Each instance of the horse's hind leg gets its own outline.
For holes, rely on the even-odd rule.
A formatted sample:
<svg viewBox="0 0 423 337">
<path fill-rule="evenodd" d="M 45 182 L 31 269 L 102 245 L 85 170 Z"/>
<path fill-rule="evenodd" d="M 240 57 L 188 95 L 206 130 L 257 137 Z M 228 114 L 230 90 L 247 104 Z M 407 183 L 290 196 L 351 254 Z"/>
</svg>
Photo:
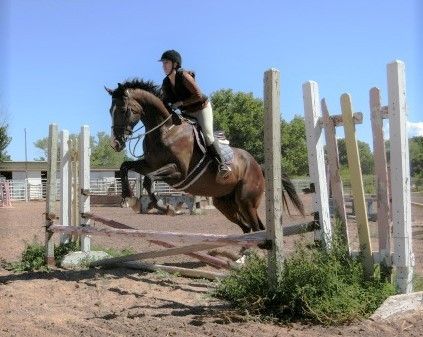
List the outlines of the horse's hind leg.
<svg viewBox="0 0 423 337">
<path fill-rule="evenodd" d="M 236 194 L 232 193 L 228 195 L 220 198 L 214 197 L 213 202 L 214 205 L 227 219 L 236 224 L 242 229 L 243 233 L 247 233 L 251 232 L 251 228 L 248 223 L 244 221 L 244 220 L 239 212 L 238 206 L 235 201 L 235 195 Z M 238 261 L 244 254 L 246 248 L 242 247 L 238 255 L 227 251 L 218 250 L 214 250 L 207 252 L 211 255 L 220 255 L 228 258 L 234 261 Z"/>
<path fill-rule="evenodd" d="M 235 201 L 234 193 L 218 198 L 216 197 L 213 198 L 213 204 L 227 219 L 236 224 L 242 229 L 243 233 L 248 233 L 251 231 L 251 227 L 246 224 L 246 223 L 242 221 L 241 217 L 239 216 L 238 207 Z"/>
<path fill-rule="evenodd" d="M 261 189 L 257 189 L 255 185 L 251 186 L 245 182 L 241 182 L 235 190 L 235 200 L 240 217 L 243 218 L 244 222 L 248 223 L 251 228 L 253 232 L 265 229 L 263 224 L 258 214 L 258 209 L 261 199 L 262 193 Z"/>
</svg>

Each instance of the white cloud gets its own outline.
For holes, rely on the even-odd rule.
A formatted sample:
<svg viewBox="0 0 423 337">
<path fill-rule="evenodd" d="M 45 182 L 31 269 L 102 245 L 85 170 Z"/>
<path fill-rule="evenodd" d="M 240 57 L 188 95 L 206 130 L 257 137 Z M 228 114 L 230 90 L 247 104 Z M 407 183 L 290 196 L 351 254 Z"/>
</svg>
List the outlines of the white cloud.
<svg viewBox="0 0 423 337">
<path fill-rule="evenodd" d="M 410 137 L 419 136 L 423 136 L 423 122 L 407 122 L 408 136 Z"/>
</svg>

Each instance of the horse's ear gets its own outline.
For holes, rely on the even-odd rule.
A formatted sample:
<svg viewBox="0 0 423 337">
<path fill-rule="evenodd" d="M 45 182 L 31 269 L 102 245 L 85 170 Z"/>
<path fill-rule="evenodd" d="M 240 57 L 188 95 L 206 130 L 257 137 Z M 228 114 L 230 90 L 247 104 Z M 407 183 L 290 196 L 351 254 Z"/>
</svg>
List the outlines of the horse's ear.
<svg viewBox="0 0 423 337">
<path fill-rule="evenodd" d="M 130 97 L 130 93 L 129 89 L 126 89 L 124 93 L 124 96 L 128 97 L 129 99 Z"/>
<path fill-rule="evenodd" d="M 105 90 L 111 95 L 113 94 L 113 90 L 105 86 L 104 85 Z"/>
</svg>

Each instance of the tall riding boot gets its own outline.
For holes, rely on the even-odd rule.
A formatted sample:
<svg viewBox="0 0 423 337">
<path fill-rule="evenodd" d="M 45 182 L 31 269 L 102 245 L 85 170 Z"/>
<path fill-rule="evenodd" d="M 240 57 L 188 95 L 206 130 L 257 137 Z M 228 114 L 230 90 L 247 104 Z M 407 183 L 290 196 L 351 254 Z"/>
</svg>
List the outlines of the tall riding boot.
<svg viewBox="0 0 423 337">
<path fill-rule="evenodd" d="M 225 179 L 230 175 L 231 169 L 225 162 L 222 155 L 218 140 L 215 140 L 212 144 L 207 147 L 210 152 L 215 160 L 218 166 L 218 176 Z"/>
</svg>

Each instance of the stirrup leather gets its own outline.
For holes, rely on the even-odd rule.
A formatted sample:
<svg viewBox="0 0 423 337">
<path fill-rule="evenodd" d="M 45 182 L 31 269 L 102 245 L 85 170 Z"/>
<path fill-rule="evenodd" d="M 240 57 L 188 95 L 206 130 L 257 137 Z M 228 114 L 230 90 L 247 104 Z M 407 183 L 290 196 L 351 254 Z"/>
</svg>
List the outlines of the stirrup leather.
<svg viewBox="0 0 423 337">
<path fill-rule="evenodd" d="M 231 170 L 230 166 L 222 163 L 218 165 L 218 174 L 220 177 L 227 178 L 230 174 L 232 170 Z"/>
</svg>

